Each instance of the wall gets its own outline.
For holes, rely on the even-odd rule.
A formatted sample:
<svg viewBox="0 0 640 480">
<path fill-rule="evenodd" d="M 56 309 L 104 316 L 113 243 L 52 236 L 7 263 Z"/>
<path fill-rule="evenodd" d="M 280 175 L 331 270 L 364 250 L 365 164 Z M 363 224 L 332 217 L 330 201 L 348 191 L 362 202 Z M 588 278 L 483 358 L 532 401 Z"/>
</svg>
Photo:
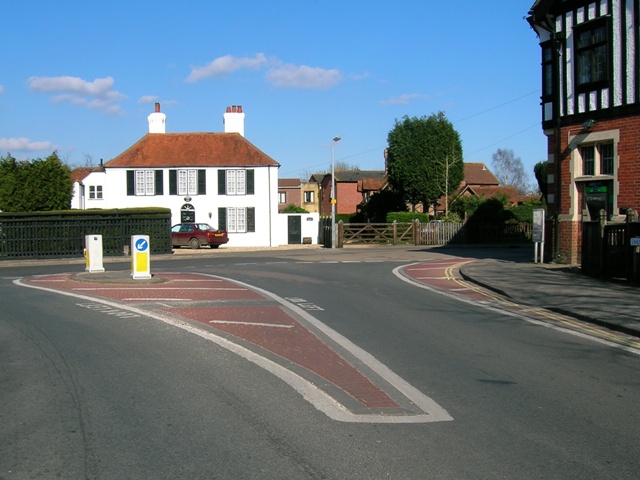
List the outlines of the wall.
<svg viewBox="0 0 640 480">
<path fill-rule="evenodd" d="M 548 202 L 550 214 L 559 216 L 556 260 L 565 263 L 579 263 L 581 246 L 582 198 L 582 188 L 587 179 L 611 179 L 613 184 L 614 220 L 622 221 L 625 208 L 640 209 L 640 116 L 608 120 L 597 121 L 594 127 L 586 132 L 581 129 L 581 125 L 574 125 L 560 129 L 560 158 L 556 160 L 557 154 L 555 133 L 549 137 L 549 148 L 548 177 L 550 181 Z M 577 151 L 580 144 L 590 144 L 612 140 L 615 146 L 614 169 L 614 176 L 600 176 L 586 177 L 581 175 L 581 166 Z"/>
<path fill-rule="evenodd" d="M 180 208 L 187 202 L 195 208 L 195 221 L 208 223 L 218 228 L 218 207 L 255 207 L 256 232 L 238 233 L 229 233 L 229 246 L 274 246 L 274 224 L 278 215 L 277 192 L 277 181 L 278 173 L 276 165 L 268 167 L 253 167 L 255 176 L 255 195 L 217 195 L 217 176 L 218 168 L 206 168 L 207 193 L 203 195 L 192 195 L 190 201 L 185 202 L 185 196 L 169 195 L 169 178 L 168 169 L 164 169 L 164 195 L 152 196 L 128 196 L 126 190 L 127 184 L 126 173 L 128 168 L 110 168 L 105 172 L 94 172 L 85 178 L 85 195 L 88 195 L 89 185 L 103 185 L 103 200 L 85 200 L 86 209 L 99 208 L 162 207 L 171 209 L 171 218 L 172 224 L 180 223 Z"/>
<path fill-rule="evenodd" d="M 337 214 L 351 214 L 356 213 L 357 207 L 362 201 L 362 193 L 358 191 L 358 186 L 357 182 L 338 182 L 336 185 L 337 197 L 336 195 L 337 200 L 336 211 Z"/>
<path fill-rule="evenodd" d="M 319 214 L 317 213 L 303 213 L 301 214 L 277 214 L 274 242 L 274 246 L 283 245 L 288 245 L 288 216 L 301 216 L 301 238 L 310 237 L 313 244 L 318 244 Z"/>
</svg>

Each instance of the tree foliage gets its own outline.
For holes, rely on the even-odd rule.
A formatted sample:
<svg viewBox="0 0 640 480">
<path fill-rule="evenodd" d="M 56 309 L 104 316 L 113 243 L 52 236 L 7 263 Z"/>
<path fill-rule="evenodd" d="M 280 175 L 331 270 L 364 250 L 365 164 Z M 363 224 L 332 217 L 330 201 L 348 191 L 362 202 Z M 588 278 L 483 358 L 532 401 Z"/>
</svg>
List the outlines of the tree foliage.
<svg viewBox="0 0 640 480">
<path fill-rule="evenodd" d="M 530 189 L 528 177 L 520 157 L 515 157 L 513 150 L 499 149 L 493 154 L 492 161 L 492 171 L 502 186 L 514 186 L 519 194 L 527 194 Z"/>
<path fill-rule="evenodd" d="M 457 189 L 464 176 L 464 170 L 461 141 L 458 133 L 441 111 L 428 117 L 412 118 L 406 116 L 400 121 L 396 120 L 394 128 L 389 132 L 387 156 L 388 178 L 391 187 L 402 194 L 406 200 L 413 204 L 433 205 L 441 196 L 451 193 Z"/>
<path fill-rule="evenodd" d="M 376 223 L 382 223 L 387 221 L 387 216 L 389 212 L 405 212 L 407 207 L 402 195 L 395 191 L 389 190 L 383 190 L 374 194 L 370 198 L 362 207 L 359 215 L 363 221 L 368 221 Z"/>
<path fill-rule="evenodd" d="M 548 191 L 547 172 L 547 161 L 542 161 L 537 163 L 534 167 L 534 174 L 537 181 L 539 190 L 542 196 L 546 201 Z"/>
<path fill-rule="evenodd" d="M 289 204 L 281 211 L 284 213 L 309 213 L 307 210 L 301 207 L 297 206 L 293 204 Z"/>
<path fill-rule="evenodd" d="M 31 161 L 18 161 L 9 154 L 5 157 L 0 157 L 0 210 L 4 212 L 25 212 L 63 210 L 69 209 L 73 192 L 73 185 L 70 168 L 62 162 L 58 156 L 57 152 L 54 152 L 45 159 L 35 159 Z"/>
</svg>

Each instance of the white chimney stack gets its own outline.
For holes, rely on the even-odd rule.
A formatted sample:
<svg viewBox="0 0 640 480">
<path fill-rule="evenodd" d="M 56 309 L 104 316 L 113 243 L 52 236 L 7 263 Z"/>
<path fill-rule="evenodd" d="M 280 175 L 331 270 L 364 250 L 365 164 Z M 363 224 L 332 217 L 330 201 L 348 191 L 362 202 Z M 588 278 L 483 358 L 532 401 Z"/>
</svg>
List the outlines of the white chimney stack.
<svg viewBox="0 0 640 480">
<path fill-rule="evenodd" d="M 223 120 L 225 133 L 238 133 L 244 137 L 244 121 L 245 115 L 242 110 L 242 106 L 237 106 L 233 105 L 235 106 L 227 107 Z"/>
<path fill-rule="evenodd" d="M 166 115 L 160 112 L 160 103 L 155 103 L 155 112 L 148 116 L 149 129 L 149 133 L 166 133 L 165 122 L 166 124 Z"/>
</svg>

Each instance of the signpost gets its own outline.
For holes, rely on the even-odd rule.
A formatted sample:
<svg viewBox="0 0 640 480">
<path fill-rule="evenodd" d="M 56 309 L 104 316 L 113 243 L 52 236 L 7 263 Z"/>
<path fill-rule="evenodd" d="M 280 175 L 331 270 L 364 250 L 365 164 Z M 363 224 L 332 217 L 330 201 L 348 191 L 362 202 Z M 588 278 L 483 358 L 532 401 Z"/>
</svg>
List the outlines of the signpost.
<svg viewBox="0 0 640 480">
<path fill-rule="evenodd" d="M 131 257 L 132 279 L 151 279 L 150 268 L 150 253 L 149 236 L 145 235 L 133 235 L 131 238 Z"/>
<path fill-rule="evenodd" d="M 540 243 L 540 263 L 544 263 L 544 249 L 545 227 L 545 213 L 544 209 L 533 209 L 533 224 L 532 239 L 535 243 L 534 258 L 534 263 L 538 263 L 538 246 Z"/>
</svg>

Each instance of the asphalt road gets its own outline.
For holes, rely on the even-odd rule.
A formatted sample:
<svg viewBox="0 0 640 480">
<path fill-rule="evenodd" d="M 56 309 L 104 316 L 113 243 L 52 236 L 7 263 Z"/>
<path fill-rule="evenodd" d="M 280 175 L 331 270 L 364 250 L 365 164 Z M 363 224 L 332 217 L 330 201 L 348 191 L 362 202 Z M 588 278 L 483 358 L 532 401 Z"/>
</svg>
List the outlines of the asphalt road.
<svg viewBox="0 0 640 480">
<path fill-rule="evenodd" d="M 309 252 L 212 256 L 166 262 L 153 267 L 176 272 L 203 272 L 249 283 L 294 301 L 304 300 L 313 316 L 366 351 L 448 411 L 453 421 L 424 424 L 357 424 L 332 421 L 275 376 L 207 340 L 144 316 L 115 315 L 83 308 L 75 298 L 15 286 L 12 279 L 26 275 L 72 271 L 73 265 L 0 269 L 0 426 L 0 479 L 52 478 L 258 479 L 358 479 L 637 478 L 640 462 L 637 427 L 640 423 L 640 357 L 615 348 L 419 289 L 399 280 L 392 270 L 408 263 L 439 258 L 433 251 L 399 251 L 384 255 L 369 251 L 358 253 Z"/>
</svg>

